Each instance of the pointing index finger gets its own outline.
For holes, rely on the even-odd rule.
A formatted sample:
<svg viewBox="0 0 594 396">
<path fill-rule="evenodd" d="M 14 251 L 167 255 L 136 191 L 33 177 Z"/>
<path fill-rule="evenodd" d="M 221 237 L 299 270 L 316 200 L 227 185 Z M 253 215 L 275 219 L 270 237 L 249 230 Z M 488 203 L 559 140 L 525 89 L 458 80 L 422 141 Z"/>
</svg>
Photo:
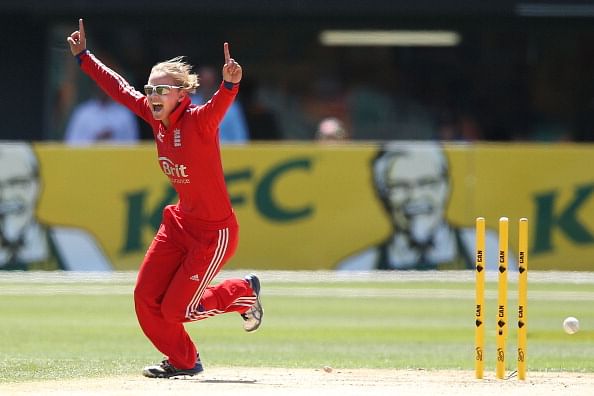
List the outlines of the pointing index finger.
<svg viewBox="0 0 594 396">
<path fill-rule="evenodd" d="M 231 58 L 229 50 L 229 45 L 226 41 L 224 44 L 224 48 L 225 64 L 227 64 L 230 60 Z"/>
<path fill-rule="evenodd" d="M 81 39 L 81 40 L 85 38 L 86 37 L 85 34 L 83 19 L 81 19 L 83 18 L 79 19 L 79 32 Z"/>
</svg>

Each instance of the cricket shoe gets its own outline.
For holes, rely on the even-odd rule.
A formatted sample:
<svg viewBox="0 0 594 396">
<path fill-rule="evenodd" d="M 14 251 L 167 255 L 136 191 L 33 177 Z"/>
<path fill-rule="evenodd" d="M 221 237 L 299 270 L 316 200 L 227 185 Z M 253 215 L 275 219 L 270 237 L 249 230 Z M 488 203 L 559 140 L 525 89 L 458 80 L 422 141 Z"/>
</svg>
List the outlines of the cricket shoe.
<svg viewBox="0 0 594 396">
<path fill-rule="evenodd" d="M 260 282 L 258 277 L 252 273 L 244 278 L 249 284 L 253 291 L 256 298 L 255 302 L 246 312 L 241 315 L 244 320 L 244 330 L 248 332 L 252 332 L 258 329 L 261 323 L 263 315 L 263 310 L 262 305 L 260 299 Z"/>
<path fill-rule="evenodd" d="M 148 366 L 144 368 L 142 373 L 145 377 L 154 378 L 170 378 L 182 376 L 193 376 L 202 372 L 203 368 L 199 356 L 193 368 L 185 369 L 179 369 L 170 364 L 168 359 L 163 360 L 160 364 L 156 365 Z"/>
</svg>

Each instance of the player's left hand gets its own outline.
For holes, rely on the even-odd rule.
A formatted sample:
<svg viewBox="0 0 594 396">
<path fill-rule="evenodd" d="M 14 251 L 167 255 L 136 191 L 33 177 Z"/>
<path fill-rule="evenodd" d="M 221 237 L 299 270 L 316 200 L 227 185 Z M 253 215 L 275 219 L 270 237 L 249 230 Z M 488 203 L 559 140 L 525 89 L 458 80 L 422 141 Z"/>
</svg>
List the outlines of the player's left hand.
<svg viewBox="0 0 594 396">
<path fill-rule="evenodd" d="M 79 19 L 79 30 L 75 31 L 68 36 L 67 39 L 68 44 L 69 44 L 72 55 L 77 55 L 82 51 L 86 49 L 86 35 L 85 33 L 83 19 Z"/>
<path fill-rule="evenodd" d="M 229 49 L 229 45 L 226 41 L 224 44 L 224 50 L 225 62 L 222 70 L 223 80 L 234 84 L 239 83 L 242 77 L 242 68 L 230 55 Z"/>
</svg>

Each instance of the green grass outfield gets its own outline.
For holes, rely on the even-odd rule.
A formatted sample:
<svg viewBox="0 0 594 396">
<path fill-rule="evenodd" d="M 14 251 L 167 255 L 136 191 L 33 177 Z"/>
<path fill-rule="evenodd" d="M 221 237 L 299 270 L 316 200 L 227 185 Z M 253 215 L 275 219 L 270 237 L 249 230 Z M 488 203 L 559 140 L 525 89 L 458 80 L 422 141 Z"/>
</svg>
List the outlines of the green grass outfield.
<svg viewBox="0 0 594 396">
<path fill-rule="evenodd" d="M 474 369 L 474 275 L 473 271 L 455 272 L 386 272 L 353 274 L 330 272 L 263 272 L 259 273 L 262 283 L 262 298 L 265 311 L 264 323 L 258 332 L 249 335 L 242 330 L 242 321 L 237 314 L 225 315 L 186 325 L 199 347 L 204 366 L 245 366 L 318 368 L 326 365 L 338 368 L 379 368 Z M 161 360 L 161 356 L 146 339 L 137 324 L 133 308 L 132 293 L 135 277 L 134 273 L 90 274 L 60 273 L 0 273 L 0 382 L 71 377 L 92 377 L 139 373 L 144 365 Z M 529 274 L 527 362 L 529 371 L 565 371 L 594 372 L 594 273 L 533 272 Z M 486 315 L 486 370 L 495 371 L 496 276 L 488 273 Z M 517 283 L 510 273 L 508 310 L 510 327 L 507 339 L 507 372 L 515 370 Z M 560 326 L 567 315 L 580 318 L 581 331 L 574 335 L 566 335 Z M 216 279 L 243 276 L 243 272 L 227 271 Z"/>
</svg>

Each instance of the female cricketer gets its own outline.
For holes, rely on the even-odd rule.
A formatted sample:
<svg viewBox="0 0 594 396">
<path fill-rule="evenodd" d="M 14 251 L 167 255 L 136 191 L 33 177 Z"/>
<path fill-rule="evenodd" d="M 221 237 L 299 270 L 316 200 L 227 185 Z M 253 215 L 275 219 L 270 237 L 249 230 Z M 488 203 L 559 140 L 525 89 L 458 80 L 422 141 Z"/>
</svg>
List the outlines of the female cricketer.
<svg viewBox="0 0 594 396">
<path fill-rule="evenodd" d="M 218 130 L 221 120 L 237 94 L 242 76 L 242 68 L 230 55 L 228 44 L 224 43 L 223 81 L 209 102 L 200 107 L 191 104 L 189 96 L 198 86 L 198 76 L 192 73 L 192 67 L 180 57 L 154 64 L 143 93 L 136 90 L 118 74 L 100 62 L 87 48 L 83 20 L 79 19 L 79 29 L 67 36 L 67 41 L 82 70 L 107 94 L 142 118 L 152 127 L 160 166 L 179 196 L 178 204 L 165 206 L 160 227 L 147 252 L 140 268 L 134 292 L 135 309 L 139 323 L 146 336 L 166 358 L 159 364 L 143 368 L 143 375 L 154 378 L 167 378 L 201 373 L 203 369 L 197 349 L 185 329 L 184 323 L 203 319 L 226 312 L 237 312 L 244 318 L 243 327 L 248 332 L 256 330 L 260 325 L 263 314 L 260 298 L 260 281 L 253 273 L 242 279 L 228 279 L 216 285 L 210 285 L 214 278 L 236 250 L 238 239 L 238 225 L 226 188 L 220 153 Z"/>
</svg>

